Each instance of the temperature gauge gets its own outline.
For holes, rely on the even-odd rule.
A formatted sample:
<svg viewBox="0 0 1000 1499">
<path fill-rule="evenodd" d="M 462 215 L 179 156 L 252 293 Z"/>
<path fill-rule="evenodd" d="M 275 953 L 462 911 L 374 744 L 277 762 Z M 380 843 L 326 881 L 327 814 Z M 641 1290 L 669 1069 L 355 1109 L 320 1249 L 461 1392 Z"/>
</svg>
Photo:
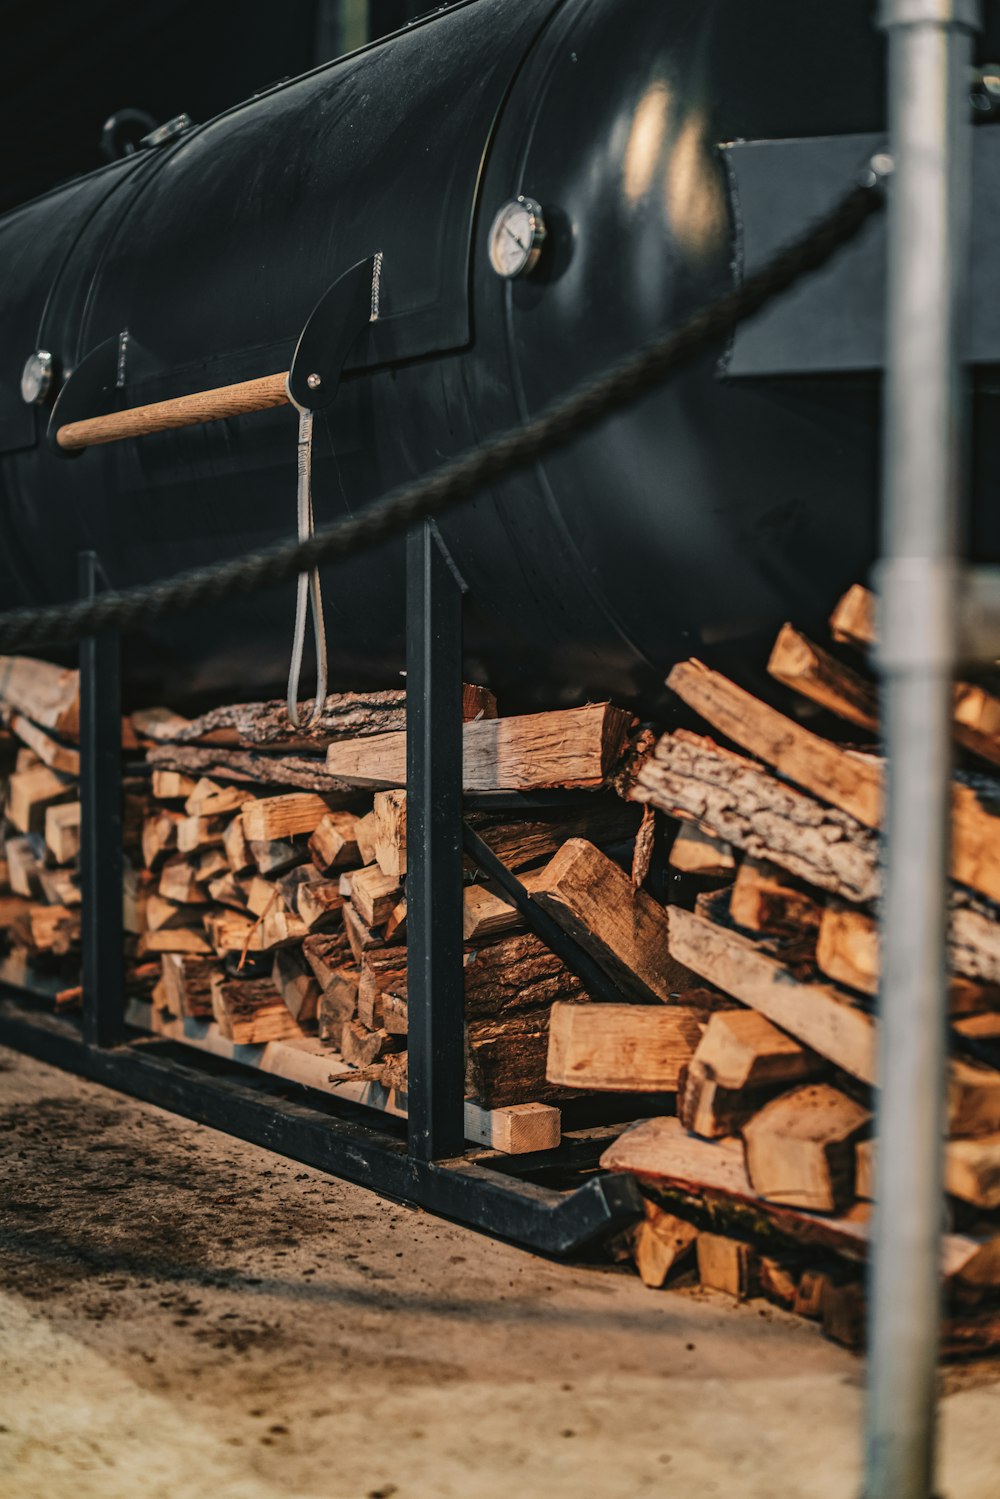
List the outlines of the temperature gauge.
<svg viewBox="0 0 1000 1499">
<path fill-rule="evenodd" d="M 489 241 L 489 254 L 493 269 L 499 276 L 510 279 L 530 273 L 537 264 L 546 235 L 546 230 L 540 205 L 533 200 L 522 195 L 505 203 L 498 212 L 491 227 Z"/>
</svg>

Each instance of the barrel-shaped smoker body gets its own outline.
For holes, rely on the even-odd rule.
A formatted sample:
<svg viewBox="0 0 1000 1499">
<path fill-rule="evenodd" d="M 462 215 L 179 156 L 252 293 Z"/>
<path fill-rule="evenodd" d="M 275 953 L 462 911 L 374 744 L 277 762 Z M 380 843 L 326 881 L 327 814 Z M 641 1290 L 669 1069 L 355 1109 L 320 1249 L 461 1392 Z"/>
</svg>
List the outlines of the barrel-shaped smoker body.
<svg viewBox="0 0 1000 1499">
<path fill-rule="evenodd" d="M 335 404 L 317 419 L 313 490 L 318 524 L 330 522 L 505 427 L 669 327 L 733 280 L 734 228 L 720 141 L 881 129 L 881 58 L 867 0 L 843 0 L 837 8 L 773 0 L 467 0 L 383 42 L 261 96 L 176 140 L 62 188 L 0 220 L 0 586 L 5 607 L 72 597 L 79 549 L 94 547 L 115 586 L 145 581 L 247 550 L 293 530 L 296 416 L 287 408 L 59 456 L 46 430 L 50 410 L 20 402 L 20 366 L 35 346 L 51 350 L 74 417 L 287 369 L 299 330 L 330 285 L 362 256 L 383 252 L 379 318 L 353 348 Z M 873 380 L 726 380 L 715 349 L 681 378 L 533 469 L 442 520 L 441 531 L 467 586 L 467 672 L 521 703 L 607 694 L 651 704 L 671 661 L 684 653 L 746 655 L 784 618 L 819 619 L 843 586 L 867 574 L 876 542 L 878 395 Z M 292 591 L 287 587 L 170 622 L 129 645 L 130 676 L 137 694 L 267 690 L 281 680 L 290 638 Z M 343 684 L 393 682 L 403 664 L 403 549 L 398 542 L 327 572 L 327 611 L 334 677 Z M 543 204 L 549 236 L 536 274 L 505 282 L 489 266 L 488 231 L 498 205 L 522 191 Z"/>
</svg>

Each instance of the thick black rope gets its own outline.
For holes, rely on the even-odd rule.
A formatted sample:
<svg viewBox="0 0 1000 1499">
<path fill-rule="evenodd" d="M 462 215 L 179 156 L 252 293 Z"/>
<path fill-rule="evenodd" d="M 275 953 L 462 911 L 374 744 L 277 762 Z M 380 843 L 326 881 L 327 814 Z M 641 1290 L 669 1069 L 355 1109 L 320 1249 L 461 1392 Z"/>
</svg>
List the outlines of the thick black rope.
<svg viewBox="0 0 1000 1499">
<path fill-rule="evenodd" d="M 169 612 L 186 610 L 275 585 L 317 566 L 343 560 L 382 543 L 421 520 L 435 517 L 563 446 L 645 395 L 734 331 L 736 327 L 806 275 L 824 265 L 837 250 L 853 238 L 870 215 L 883 204 L 882 184 L 856 186 L 799 238 L 779 251 L 765 267 L 688 318 L 680 328 L 552 403 L 529 422 L 490 439 L 421 479 L 388 492 L 357 516 L 322 529 L 305 542 L 287 541 L 226 561 L 183 573 L 167 580 L 64 605 L 17 610 L 0 615 L 0 650 L 7 652 L 48 643 L 70 643 L 85 635 L 108 629 L 129 630 Z"/>
</svg>

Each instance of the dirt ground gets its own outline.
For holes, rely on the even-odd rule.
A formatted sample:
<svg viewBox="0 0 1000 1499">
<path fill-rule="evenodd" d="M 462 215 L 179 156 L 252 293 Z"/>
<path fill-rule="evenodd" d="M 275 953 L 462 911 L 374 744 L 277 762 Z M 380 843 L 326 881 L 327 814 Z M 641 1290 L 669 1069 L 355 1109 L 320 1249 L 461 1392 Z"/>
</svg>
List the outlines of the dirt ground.
<svg viewBox="0 0 1000 1499">
<path fill-rule="evenodd" d="M 740 1307 L 700 1292 L 653 1293 L 621 1269 L 556 1265 L 0 1050 L 0 1492 L 8 1499 L 133 1499 L 282 1499 L 635 1499 L 644 1494 L 736 1494 L 747 1498 L 856 1499 L 862 1364 L 806 1325 L 758 1303 Z M 943 1407 L 946 1499 L 994 1499 L 1000 1487 L 1000 1364 L 953 1373 Z"/>
</svg>

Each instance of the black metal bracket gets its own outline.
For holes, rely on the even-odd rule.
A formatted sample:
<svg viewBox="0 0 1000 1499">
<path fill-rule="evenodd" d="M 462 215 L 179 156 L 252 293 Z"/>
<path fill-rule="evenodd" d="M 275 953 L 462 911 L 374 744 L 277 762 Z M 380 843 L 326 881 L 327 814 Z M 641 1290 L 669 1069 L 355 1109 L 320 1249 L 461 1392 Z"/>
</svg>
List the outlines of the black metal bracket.
<svg viewBox="0 0 1000 1499">
<path fill-rule="evenodd" d="M 334 401 L 348 356 L 364 330 L 377 319 L 379 282 L 381 274 L 382 256 L 376 253 L 358 262 L 336 280 L 316 305 L 301 333 L 292 359 L 288 380 L 289 392 L 297 407 L 314 412 L 328 408 Z"/>
<path fill-rule="evenodd" d="M 85 637 L 80 644 L 80 759 L 83 1024 L 86 1041 L 97 1047 L 115 1044 L 124 1034 L 125 1002 L 122 899 L 123 871 L 122 834 L 122 726 L 120 638 L 115 631 Z M 82 597 L 92 599 L 107 583 L 95 552 L 79 554 L 79 586 Z"/>
</svg>

